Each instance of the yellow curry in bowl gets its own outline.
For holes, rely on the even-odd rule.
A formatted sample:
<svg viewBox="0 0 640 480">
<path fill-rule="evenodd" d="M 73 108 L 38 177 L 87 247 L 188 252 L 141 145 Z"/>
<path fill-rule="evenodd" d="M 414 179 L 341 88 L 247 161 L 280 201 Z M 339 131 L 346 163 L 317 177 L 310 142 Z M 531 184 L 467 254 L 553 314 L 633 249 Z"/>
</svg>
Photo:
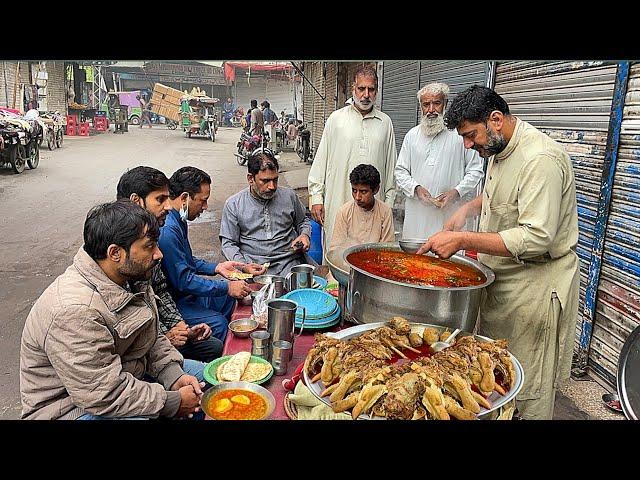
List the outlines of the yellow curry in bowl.
<svg viewBox="0 0 640 480">
<path fill-rule="evenodd" d="M 219 391 L 208 399 L 205 409 L 206 413 L 211 417 L 217 420 L 257 420 L 265 418 L 268 412 L 268 405 L 266 400 L 259 394 L 249 390 L 239 389 L 229 389 Z"/>
</svg>

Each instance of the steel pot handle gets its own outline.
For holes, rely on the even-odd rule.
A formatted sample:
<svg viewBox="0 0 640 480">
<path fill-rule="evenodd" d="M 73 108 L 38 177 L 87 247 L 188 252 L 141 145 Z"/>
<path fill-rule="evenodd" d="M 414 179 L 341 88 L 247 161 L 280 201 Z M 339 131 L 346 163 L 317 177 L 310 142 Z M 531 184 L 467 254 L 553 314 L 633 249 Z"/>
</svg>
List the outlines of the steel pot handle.
<svg viewBox="0 0 640 480">
<path fill-rule="evenodd" d="M 303 317 L 301 325 L 299 334 L 297 335 L 298 337 L 302 334 L 306 317 L 306 308 L 301 306 L 296 307 L 298 308 L 302 308 L 303 312 Z M 295 331 L 295 320 L 294 322 L 294 333 Z"/>
<path fill-rule="evenodd" d="M 292 287 L 290 279 L 293 274 L 293 272 L 289 272 L 285 277 L 285 286 L 288 291 L 290 291 L 295 290 L 290 287 Z"/>
</svg>

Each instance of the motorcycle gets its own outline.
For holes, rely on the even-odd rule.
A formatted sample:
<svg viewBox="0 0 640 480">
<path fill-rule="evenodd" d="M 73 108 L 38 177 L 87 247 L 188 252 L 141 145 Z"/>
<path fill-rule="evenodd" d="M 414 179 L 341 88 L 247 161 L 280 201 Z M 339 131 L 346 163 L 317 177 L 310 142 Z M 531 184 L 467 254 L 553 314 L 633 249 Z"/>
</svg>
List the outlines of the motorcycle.
<svg viewBox="0 0 640 480">
<path fill-rule="evenodd" d="M 241 120 L 244 115 L 244 112 L 242 108 L 239 108 L 235 110 L 234 114 L 231 118 L 231 126 L 234 127 L 239 127 L 242 125 Z"/>
<path fill-rule="evenodd" d="M 268 146 L 269 140 L 269 135 L 266 131 L 263 135 L 251 135 L 245 132 L 242 132 L 237 145 L 238 152 L 233 154 L 236 156 L 237 163 L 241 166 L 245 165 L 251 155 L 258 149 L 264 150 Z"/>
<path fill-rule="evenodd" d="M 176 130 L 178 125 L 178 123 L 173 120 L 167 118 L 166 121 L 166 125 L 168 129 L 172 130 Z"/>
<path fill-rule="evenodd" d="M 310 122 L 307 124 L 302 124 L 298 130 L 298 135 L 296 145 L 296 152 L 303 162 L 312 163 L 313 159 L 312 150 L 310 144 L 311 130 L 307 127 L 314 122 Z"/>
</svg>

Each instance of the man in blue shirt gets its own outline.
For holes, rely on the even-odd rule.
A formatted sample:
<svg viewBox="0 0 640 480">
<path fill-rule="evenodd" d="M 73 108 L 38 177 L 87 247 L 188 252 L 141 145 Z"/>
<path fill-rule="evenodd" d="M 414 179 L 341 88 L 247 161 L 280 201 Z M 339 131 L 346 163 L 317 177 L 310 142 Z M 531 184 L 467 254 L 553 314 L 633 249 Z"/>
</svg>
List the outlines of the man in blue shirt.
<svg viewBox="0 0 640 480">
<path fill-rule="evenodd" d="M 226 281 L 204 278 L 198 275 L 214 275 L 219 274 L 226 278 L 232 277 L 239 269 L 246 273 L 257 274 L 263 271 L 263 266 L 232 261 L 217 263 L 207 262 L 193 256 L 188 237 L 187 220 L 195 220 L 208 206 L 207 201 L 210 195 L 211 177 L 196 167 L 182 167 L 173 174 L 169 181 L 169 201 L 172 207 L 162 228 L 158 244 L 163 254 L 162 267 L 168 280 L 170 292 L 176 302 L 178 308 L 187 324 L 194 325 L 204 322 L 210 326 L 213 336 L 224 342 L 228 329 L 228 325 L 235 303 L 235 299 L 241 299 L 252 291 L 244 281 Z"/>
</svg>

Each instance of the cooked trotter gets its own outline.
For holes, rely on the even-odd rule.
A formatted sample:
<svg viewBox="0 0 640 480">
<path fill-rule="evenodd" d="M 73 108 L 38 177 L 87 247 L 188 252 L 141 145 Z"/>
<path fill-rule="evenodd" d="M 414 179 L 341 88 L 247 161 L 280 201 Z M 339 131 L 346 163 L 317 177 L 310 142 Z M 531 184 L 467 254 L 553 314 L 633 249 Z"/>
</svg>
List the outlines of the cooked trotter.
<svg viewBox="0 0 640 480">
<path fill-rule="evenodd" d="M 336 390 L 339 385 L 339 383 L 335 383 L 335 384 L 325 388 L 320 394 L 321 397 L 325 397 L 331 394 Z"/>
<path fill-rule="evenodd" d="M 494 390 L 498 392 L 499 394 L 504 396 L 507 394 L 506 390 L 505 390 L 497 383 L 495 383 L 494 388 Z"/>
<path fill-rule="evenodd" d="M 480 413 L 480 406 L 473 396 L 469 385 L 466 380 L 457 373 L 454 372 L 447 377 L 447 381 L 453 385 L 461 400 L 464 408 L 474 413 Z"/>
<path fill-rule="evenodd" d="M 491 409 L 492 406 L 490 402 L 482 395 L 472 390 L 471 391 L 474 398 L 478 403 L 478 404 L 486 409 Z"/>
<path fill-rule="evenodd" d="M 500 363 L 505 367 L 507 374 L 504 378 L 508 384 L 510 390 L 515 386 L 516 374 L 511 357 L 506 351 L 505 354 L 500 356 Z"/>
<path fill-rule="evenodd" d="M 426 327 L 423 331 L 422 336 L 423 340 L 429 345 L 433 344 L 434 343 L 439 340 L 439 336 L 437 330 L 431 327 Z"/>
<path fill-rule="evenodd" d="M 425 390 L 425 392 L 422 398 L 422 403 L 426 408 L 431 418 L 435 420 L 449 420 L 450 417 L 445 407 L 445 398 L 440 389 L 439 389 L 434 386 L 428 386 Z"/>
<path fill-rule="evenodd" d="M 343 376 L 341 378 L 337 388 L 331 393 L 330 400 L 332 402 L 336 402 L 343 399 L 351 385 L 358 379 L 358 373 L 355 371 L 349 371 Z"/>
<path fill-rule="evenodd" d="M 397 316 L 393 317 L 389 323 L 389 326 L 395 330 L 398 334 L 403 335 L 408 335 L 411 331 L 411 325 L 407 320 L 402 317 Z"/>
<path fill-rule="evenodd" d="M 485 392 L 489 392 L 493 391 L 495 383 L 494 367 L 494 363 L 490 356 L 487 352 L 480 352 L 478 355 L 478 361 L 482 370 L 483 376 L 480 385 L 480 389 Z"/>
<path fill-rule="evenodd" d="M 327 351 L 323 357 L 323 365 L 321 371 L 321 379 L 324 385 L 329 385 L 335 377 L 332 370 L 333 364 L 336 360 L 338 353 L 337 347 L 330 347 Z"/>
<path fill-rule="evenodd" d="M 445 394 L 445 407 L 447 412 L 452 416 L 457 419 L 462 420 L 474 420 L 477 418 L 474 413 L 462 407 L 453 399 Z"/>
<path fill-rule="evenodd" d="M 335 413 L 339 413 L 352 408 L 357 404 L 358 400 L 359 392 L 354 392 L 347 397 L 341 400 L 332 403 L 332 408 Z"/>
<path fill-rule="evenodd" d="M 358 418 L 360 414 L 365 413 L 372 408 L 375 403 L 386 393 L 386 387 L 384 384 L 374 385 L 367 384 L 359 393 L 358 402 L 352 410 L 352 418 L 354 419 Z"/>
<path fill-rule="evenodd" d="M 419 334 L 415 333 L 410 333 L 409 336 L 409 341 L 412 347 L 418 348 L 422 346 L 423 344 L 423 340 L 422 338 Z"/>
<path fill-rule="evenodd" d="M 311 381 L 314 383 L 320 380 L 321 376 L 321 374 L 320 372 L 318 373 L 312 377 Z"/>
</svg>

